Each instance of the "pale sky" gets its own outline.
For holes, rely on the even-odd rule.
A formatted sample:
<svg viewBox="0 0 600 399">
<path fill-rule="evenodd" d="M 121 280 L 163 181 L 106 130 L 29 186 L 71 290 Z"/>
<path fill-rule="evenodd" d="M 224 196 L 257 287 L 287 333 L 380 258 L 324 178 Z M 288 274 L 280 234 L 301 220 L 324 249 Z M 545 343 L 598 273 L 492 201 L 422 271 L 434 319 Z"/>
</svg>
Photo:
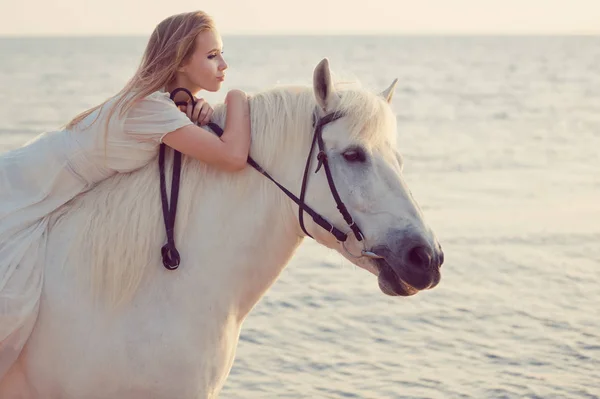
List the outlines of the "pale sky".
<svg viewBox="0 0 600 399">
<path fill-rule="evenodd" d="M 0 0 L 0 36 L 75 35 L 149 35 L 156 24 L 169 15 L 200 9 L 209 13 L 215 18 L 221 34 L 472 34 L 600 34 L 600 0 L 292 0 L 111 0 Z"/>
</svg>

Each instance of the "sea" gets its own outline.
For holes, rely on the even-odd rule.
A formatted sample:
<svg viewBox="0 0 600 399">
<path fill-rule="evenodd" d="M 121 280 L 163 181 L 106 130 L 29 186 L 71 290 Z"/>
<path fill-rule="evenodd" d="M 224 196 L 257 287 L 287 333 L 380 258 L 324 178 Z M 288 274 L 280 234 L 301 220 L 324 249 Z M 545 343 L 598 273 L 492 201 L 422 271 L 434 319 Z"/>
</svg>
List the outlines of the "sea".
<svg viewBox="0 0 600 399">
<path fill-rule="evenodd" d="M 311 84 L 313 69 L 321 59 L 328 57 L 336 79 L 357 80 L 368 90 L 382 91 L 397 77 L 399 81 L 392 105 L 398 120 L 399 151 L 405 156 L 404 177 L 446 252 L 440 285 L 409 298 L 383 296 L 374 277 L 341 257 L 307 238 L 278 280 L 244 322 L 234 366 L 221 394 L 221 398 L 600 398 L 600 36 L 224 36 L 224 55 L 230 66 L 222 90 L 203 97 L 212 104 L 223 101 L 226 91 L 236 88 L 250 93 L 285 84 Z M 0 39 L 0 153 L 19 146 L 39 133 L 60 127 L 76 114 L 110 97 L 124 85 L 139 63 L 147 37 L 5 37 Z"/>
</svg>

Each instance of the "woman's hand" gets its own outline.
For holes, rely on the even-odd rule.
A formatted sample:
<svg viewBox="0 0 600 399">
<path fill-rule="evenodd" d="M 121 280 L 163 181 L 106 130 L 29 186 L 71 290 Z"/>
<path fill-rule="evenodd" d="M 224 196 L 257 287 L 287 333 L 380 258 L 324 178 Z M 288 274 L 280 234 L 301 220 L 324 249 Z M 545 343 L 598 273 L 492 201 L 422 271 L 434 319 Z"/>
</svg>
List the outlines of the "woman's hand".
<svg viewBox="0 0 600 399">
<path fill-rule="evenodd" d="M 213 114 L 213 109 L 204 99 L 200 98 L 193 98 L 196 103 L 195 107 L 193 107 L 191 101 L 189 101 L 187 106 L 183 107 L 182 111 L 185 112 L 189 119 L 194 123 L 199 126 L 205 125 L 210 121 Z"/>
</svg>

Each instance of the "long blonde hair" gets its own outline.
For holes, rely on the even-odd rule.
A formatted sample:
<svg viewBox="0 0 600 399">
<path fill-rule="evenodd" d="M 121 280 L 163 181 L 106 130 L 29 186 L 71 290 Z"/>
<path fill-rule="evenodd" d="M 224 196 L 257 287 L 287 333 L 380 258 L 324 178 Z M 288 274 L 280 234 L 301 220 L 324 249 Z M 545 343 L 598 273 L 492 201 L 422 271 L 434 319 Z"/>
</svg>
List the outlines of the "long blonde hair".
<svg viewBox="0 0 600 399">
<path fill-rule="evenodd" d="M 195 40 L 198 34 L 210 30 L 215 30 L 214 20 L 203 11 L 195 11 L 171 16 L 159 23 L 152 33 L 148 42 L 140 64 L 135 74 L 117 94 L 98 105 L 76 116 L 67 124 L 65 128 L 72 128 L 93 112 L 102 107 L 113 98 L 118 98 L 109 111 L 106 121 L 106 128 L 116 109 L 120 109 L 120 116 L 124 115 L 137 101 L 165 87 L 174 80 L 177 69 L 189 59 L 195 50 Z"/>
</svg>

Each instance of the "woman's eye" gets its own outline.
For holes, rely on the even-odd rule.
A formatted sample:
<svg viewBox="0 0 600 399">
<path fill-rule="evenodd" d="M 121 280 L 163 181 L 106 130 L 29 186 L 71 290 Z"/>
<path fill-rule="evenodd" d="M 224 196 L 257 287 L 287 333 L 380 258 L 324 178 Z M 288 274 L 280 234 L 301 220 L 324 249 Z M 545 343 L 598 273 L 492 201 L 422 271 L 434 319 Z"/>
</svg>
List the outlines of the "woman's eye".
<svg viewBox="0 0 600 399">
<path fill-rule="evenodd" d="M 345 160 L 349 162 L 363 162 L 366 160 L 366 156 L 363 150 L 359 148 L 355 148 L 347 150 L 342 154 Z"/>
</svg>

